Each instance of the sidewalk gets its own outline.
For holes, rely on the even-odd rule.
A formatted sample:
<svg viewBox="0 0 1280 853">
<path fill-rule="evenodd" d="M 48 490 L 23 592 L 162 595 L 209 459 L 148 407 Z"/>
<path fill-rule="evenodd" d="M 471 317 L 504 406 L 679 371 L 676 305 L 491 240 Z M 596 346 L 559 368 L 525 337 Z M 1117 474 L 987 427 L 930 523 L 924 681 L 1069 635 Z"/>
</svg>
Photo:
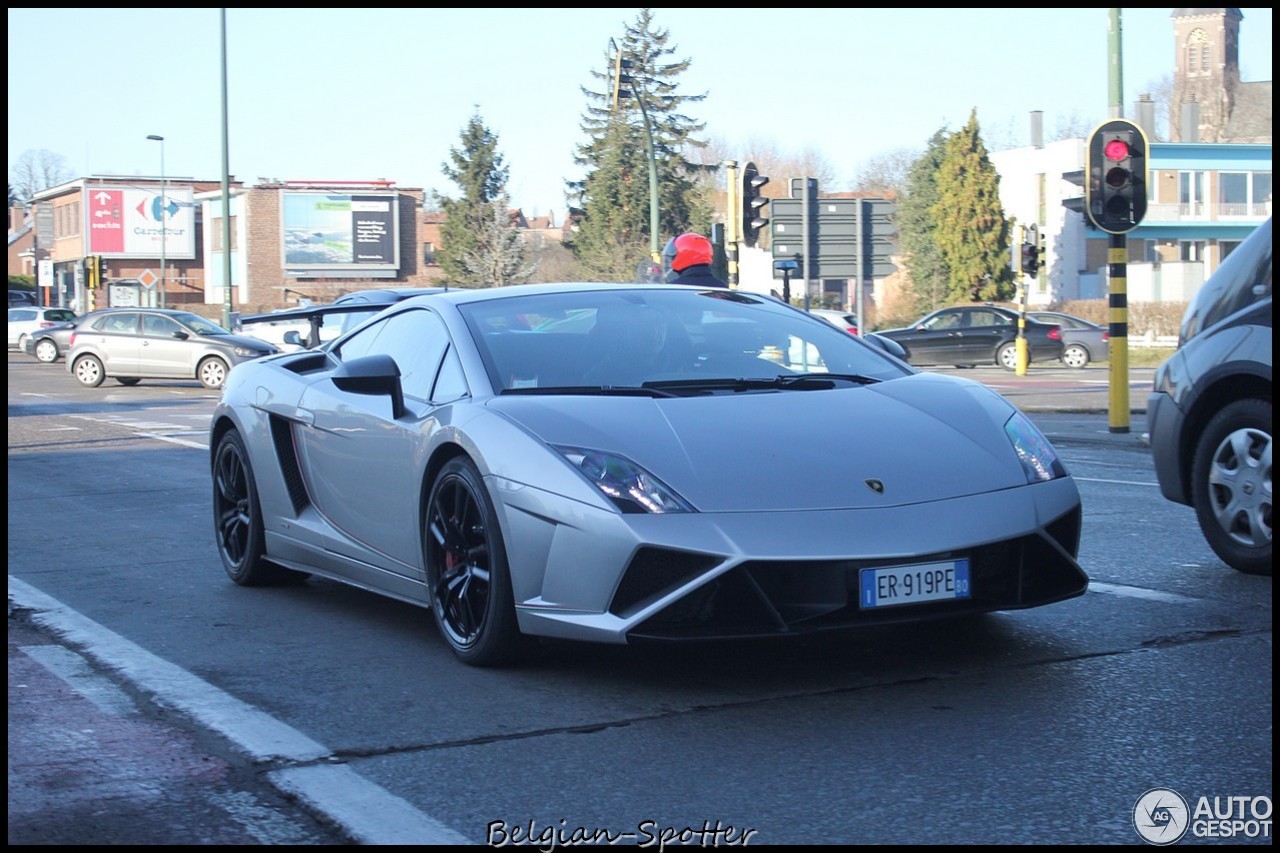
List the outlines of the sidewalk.
<svg viewBox="0 0 1280 853">
<path fill-rule="evenodd" d="M 168 717 L 144 697 L 133 695 L 83 657 L 32 622 L 30 612 L 18 610 L 10 599 L 8 626 L 8 843 L 35 845 L 184 845 L 349 844 L 258 780 L 254 767 L 181 719 Z"/>
</svg>

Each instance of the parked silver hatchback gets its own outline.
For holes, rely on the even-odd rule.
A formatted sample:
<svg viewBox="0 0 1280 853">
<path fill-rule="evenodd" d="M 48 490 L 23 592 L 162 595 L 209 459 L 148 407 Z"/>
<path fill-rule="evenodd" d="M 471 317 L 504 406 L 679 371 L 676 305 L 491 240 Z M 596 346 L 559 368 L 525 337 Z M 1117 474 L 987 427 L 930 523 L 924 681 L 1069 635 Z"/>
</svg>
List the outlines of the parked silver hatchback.
<svg viewBox="0 0 1280 853">
<path fill-rule="evenodd" d="M 197 379 L 208 389 L 221 389 L 229 371 L 237 364 L 278 352 L 278 348 L 260 339 L 234 334 L 200 315 L 183 310 L 150 308 L 109 309 L 86 316 L 72 333 L 66 362 L 68 371 L 85 387 L 98 387 L 108 376 L 125 385 L 134 385 L 143 379 Z"/>
</svg>

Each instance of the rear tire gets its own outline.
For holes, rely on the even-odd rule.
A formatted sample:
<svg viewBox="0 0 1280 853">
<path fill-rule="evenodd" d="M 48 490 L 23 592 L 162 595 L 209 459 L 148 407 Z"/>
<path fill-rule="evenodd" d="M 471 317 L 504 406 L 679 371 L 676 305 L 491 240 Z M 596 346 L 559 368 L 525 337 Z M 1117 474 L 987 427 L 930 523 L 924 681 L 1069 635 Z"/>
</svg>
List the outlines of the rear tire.
<svg viewBox="0 0 1280 853">
<path fill-rule="evenodd" d="M 95 355 L 82 355 L 76 359 L 73 365 L 73 375 L 83 386 L 95 388 L 101 385 L 105 379 L 105 373 L 102 363 Z"/>
<path fill-rule="evenodd" d="M 1269 400 L 1245 399 L 1229 404 L 1210 420 L 1195 449 L 1191 486 L 1192 500 L 1202 532 L 1214 552 L 1228 565 L 1243 573 L 1270 576 L 1272 572 L 1272 471 L 1271 466 L 1272 410 Z"/>
<path fill-rule="evenodd" d="M 1088 350 L 1084 347 L 1077 344 L 1074 344 L 1067 347 L 1064 351 L 1062 358 L 1063 363 L 1069 367 L 1079 369 L 1083 368 L 1089 363 L 1090 359 Z"/>
<path fill-rule="evenodd" d="M 56 344 L 47 338 L 36 341 L 34 352 L 35 356 L 41 363 L 51 363 L 57 361 L 59 357 L 59 353 Z"/>
<path fill-rule="evenodd" d="M 998 365 L 1008 370 L 1016 370 L 1018 365 L 1017 347 L 1015 342 L 1008 342 L 1000 347 L 997 351 L 996 360 Z"/>
</svg>

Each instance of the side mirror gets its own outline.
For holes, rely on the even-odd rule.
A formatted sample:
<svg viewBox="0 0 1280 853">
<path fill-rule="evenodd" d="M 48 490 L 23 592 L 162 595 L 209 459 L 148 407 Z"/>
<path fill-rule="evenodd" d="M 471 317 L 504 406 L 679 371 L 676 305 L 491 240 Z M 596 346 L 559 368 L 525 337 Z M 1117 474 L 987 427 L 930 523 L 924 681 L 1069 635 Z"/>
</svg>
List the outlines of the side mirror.
<svg viewBox="0 0 1280 853">
<path fill-rule="evenodd" d="M 388 395 L 391 399 L 393 418 L 400 418 L 405 411 L 399 367 L 391 356 L 384 354 L 377 354 L 354 359 L 343 363 L 332 374 L 332 380 L 339 389 L 351 393 L 374 395 Z"/>
<path fill-rule="evenodd" d="M 283 342 L 294 346 L 303 347 L 305 346 L 299 333 L 295 330 L 289 330 L 284 333 L 282 337 Z"/>
<path fill-rule="evenodd" d="M 898 342 L 886 337 L 873 333 L 869 333 L 862 337 L 867 342 L 877 346 L 888 354 L 905 361 L 906 359 L 906 351 Z"/>
<path fill-rule="evenodd" d="M 172 337 L 179 340 L 188 340 L 190 336 L 186 332 L 182 331 L 176 331 L 172 333 Z"/>
</svg>

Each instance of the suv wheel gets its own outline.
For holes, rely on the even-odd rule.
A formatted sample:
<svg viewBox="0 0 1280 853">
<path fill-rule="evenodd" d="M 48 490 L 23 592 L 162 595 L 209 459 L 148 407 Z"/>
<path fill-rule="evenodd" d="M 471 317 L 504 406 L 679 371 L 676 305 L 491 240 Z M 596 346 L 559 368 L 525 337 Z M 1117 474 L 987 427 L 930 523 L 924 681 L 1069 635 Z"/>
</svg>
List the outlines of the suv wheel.
<svg viewBox="0 0 1280 853">
<path fill-rule="evenodd" d="M 1191 488 L 1192 500 L 1202 532 L 1215 553 L 1231 567 L 1248 574 L 1271 575 L 1272 537 L 1272 498 L 1271 442 L 1272 414 L 1270 401 L 1258 399 L 1246 399 L 1232 402 L 1212 418 L 1200 438 L 1194 453 Z"/>
<path fill-rule="evenodd" d="M 83 385 L 87 387 L 99 387 L 105 379 L 105 372 L 102 363 L 95 355 L 81 355 L 75 361 L 73 367 L 73 373 L 76 379 Z"/>
</svg>

